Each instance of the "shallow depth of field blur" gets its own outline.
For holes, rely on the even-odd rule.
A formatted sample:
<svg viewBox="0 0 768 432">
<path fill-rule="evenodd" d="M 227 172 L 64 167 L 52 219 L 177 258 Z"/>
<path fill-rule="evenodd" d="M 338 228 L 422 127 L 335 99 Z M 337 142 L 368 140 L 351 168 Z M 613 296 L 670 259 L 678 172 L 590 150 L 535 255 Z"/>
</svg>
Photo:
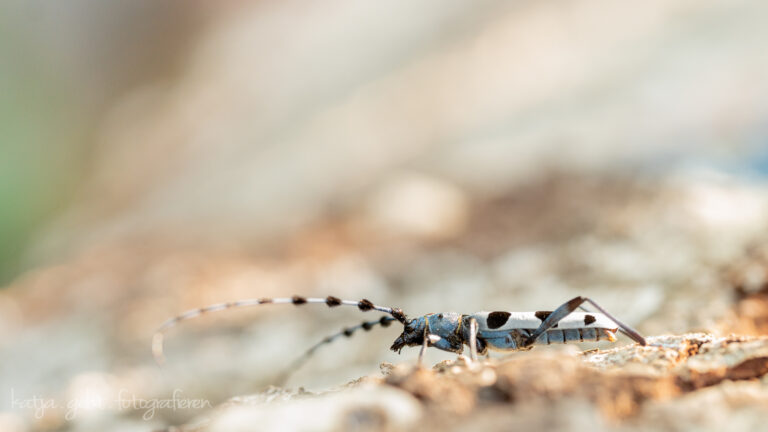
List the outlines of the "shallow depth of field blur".
<svg viewBox="0 0 768 432">
<path fill-rule="evenodd" d="M 118 395 L 147 400 L 168 399 L 175 392 L 216 405 L 233 396 L 256 392 L 268 386 L 302 351 L 331 332 L 379 315 L 315 306 L 271 306 L 213 314 L 172 329 L 167 336 L 167 364 L 159 369 L 150 353 L 151 334 L 164 319 L 194 307 L 244 298 L 298 295 L 360 299 L 402 308 L 410 315 L 447 311 L 552 309 L 575 295 L 587 295 L 648 335 L 694 331 L 761 335 L 768 331 L 768 139 L 768 5 L 759 1 L 606 2 L 452 1 L 185 1 L 9 0 L 0 5 L 0 395 L 0 430 L 148 430 L 192 421 L 211 408 L 148 411 L 113 404 Z M 415 362 L 417 350 L 387 351 L 399 331 L 396 325 L 326 345 L 286 385 L 323 390 L 378 371 L 380 362 Z M 58 404 L 41 409 L 18 404 L 38 398 Z M 454 357 L 430 349 L 428 363 Z"/>
</svg>

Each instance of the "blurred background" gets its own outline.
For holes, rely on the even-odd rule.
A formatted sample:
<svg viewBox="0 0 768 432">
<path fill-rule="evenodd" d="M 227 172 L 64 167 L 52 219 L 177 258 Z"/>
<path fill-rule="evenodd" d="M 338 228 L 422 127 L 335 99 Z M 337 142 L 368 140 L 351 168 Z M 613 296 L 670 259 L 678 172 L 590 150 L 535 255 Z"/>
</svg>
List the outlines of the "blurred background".
<svg viewBox="0 0 768 432">
<path fill-rule="evenodd" d="M 758 1 L 650 1 L 628 6 L 611 2 L 455 1 L 390 2 L 265 0 L 187 1 L 5 0 L 0 6 L 0 339 L 0 430 L 145 430 L 189 421 L 205 411 L 161 409 L 147 421 L 142 411 L 102 406 L 122 389 L 139 398 L 166 398 L 179 388 L 188 398 L 205 398 L 215 405 L 233 396 L 262 390 L 308 346 L 340 328 L 377 315 L 318 307 L 273 306 L 228 312 L 186 323 L 168 333 L 166 367 L 154 365 L 149 347 L 152 332 L 168 317 L 201 305 L 252 297 L 332 295 L 400 307 L 413 316 L 434 311 L 549 310 L 576 295 L 588 295 L 648 335 L 693 331 L 758 334 L 768 331 L 768 188 L 768 67 L 766 5 Z M 394 326 L 327 346 L 287 384 L 321 390 L 377 371 L 380 361 L 413 362 L 416 349 L 398 356 L 387 349 L 400 331 Z M 46 409 L 43 416 L 12 402 L 35 397 L 85 403 L 72 419 L 62 407 Z M 430 351 L 429 362 L 452 357 Z"/>
</svg>

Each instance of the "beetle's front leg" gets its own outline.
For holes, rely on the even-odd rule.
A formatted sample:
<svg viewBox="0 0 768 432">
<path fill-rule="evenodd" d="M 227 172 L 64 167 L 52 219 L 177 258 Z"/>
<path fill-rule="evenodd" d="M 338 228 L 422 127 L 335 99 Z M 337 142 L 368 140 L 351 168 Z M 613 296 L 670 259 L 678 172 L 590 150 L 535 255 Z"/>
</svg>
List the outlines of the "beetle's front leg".
<svg viewBox="0 0 768 432">
<path fill-rule="evenodd" d="M 423 332 L 423 339 L 422 346 L 419 353 L 417 364 L 418 368 L 422 367 L 423 357 L 428 346 L 430 342 L 430 337 L 434 335 L 429 334 L 429 321 L 427 317 L 425 320 L 425 324 Z"/>
<path fill-rule="evenodd" d="M 419 365 L 421 365 L 422 359 L 427 347 L 433 347 L 441 350 L 458 354 L 463 354 L 463 343 L 455 337 L 442 337 L 437 334 L 430 333 L 425 328 L 424 334 L 424 338 L 419 355 Z"/>
</svg>

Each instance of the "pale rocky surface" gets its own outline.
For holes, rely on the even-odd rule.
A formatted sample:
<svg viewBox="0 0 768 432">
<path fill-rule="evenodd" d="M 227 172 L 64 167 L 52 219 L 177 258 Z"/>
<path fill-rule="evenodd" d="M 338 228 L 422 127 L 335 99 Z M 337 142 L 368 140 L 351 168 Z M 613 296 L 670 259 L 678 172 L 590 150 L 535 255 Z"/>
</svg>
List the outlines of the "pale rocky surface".
<svg viewBox="0 0 768 432">
<path fill-rule="evenodd" d="M 763 339 L 748 336 L 765 334 L 767 254 L 758 239 L 765 238 L 765 194 L 761 188 L 732 180 L 694 177 L 637 181 L 618 176 L 596 177 L 554 175 L 550 180 L 513 191 L 503 197 L 466 203 L 467 218 L 459 236 L 417 241 L 381 235 L 380 226 L 367 224 L 368 207 L 308 228 L 271 253 L 170 247 L 158 241 L 96 249 L 63 264 L 29 273 L 0 295 L 4 383 L 60 401 L 76 400 L 86 404 L 70 422 L 66 409 L 48 410 L 37 420 L 29 410 L 7 410 L 3 421 L 35 430 L 91 430 L 121 424 L 129 430 L 200 424 L 215 431 L 243 426 L 260 416 L 270 425 L 290 421 L 295 430 L 304 430 L 303 409 L 327 413 L 316 430 L 393 428 L 401 423 L 448 427 L 478 423 L 493 429 L 516 425 L 554 430 L 589 425 L 607 430 L 684 429 L 682 418 L 706 428 L 736 415 L 744 431 L 761 418 Z M 165 318 L 193 307 L 240 298 L 293 295 L 369 298 L 381 304 L 399 306 L 412 316 L 434 311 L 525 310 L 551 309 L 575 295 L 588 295 L 662 346 L 645 348 L 598 345 L 599 352 L 582 355 L 571 345 L 562 350 L 545 347 L 492 360 L 491 370 L 505 379 L 482 391 L 476 381 L 491 378 L 473 372 L 429 374 L 407 372 L 416 359 L 416 348 L 397 355 L 386 350 L 400 331 L 395 324 L 325 346 L 281 388 L 261 393 L 302 350 L 341 328 L 379 315 L 323 307 L 270 306 L 248 311 L 233 311 L 186 323 L 167 334 L 167 364 L 159 369 L 150 354 L 150 335 Z M 113 401 L 122 392 L 147 400 L 168 399 L 178 390 L 183 398 L 207 401 L 201 409 L 158 409 L 145 421 L 146 408 L 121 409 L 82 402 Z M 699 422 L 694 413 L 698 398 L 718 400 L 712 421 Z M 711 213 L 711 200 L 752 208 L 750 214 Z M 454 356 L 429 349 L 425 360 L 429 365 L 454 360 Z M 382 380 L 378 372 L 381 361 L 403 366 Z M 449 424 L 433 423 L 444 411 L 460 413 Z M 371 401 L 360 413 L 345 417 L 357 400 Z M 708 333 L 661 337 L 699 329 Z M 498 401 L 500 393 L 514 402 L 508 406 Z M 285 400 L 277 409 L 264 401 Z M 364 376 L 359 385 L 343 385 Z M 300 385 L 309 393 L 295 396 Z M 676 406 L 686 414 L 676 418 Z M 232 411 L 230 405 L 248 405 Z"/>
<path fill-rule="evenodd" d="M 470 429 L 497 430 L 524 427 L 534 430 L 581 430 L 589 423 L 590 430 L 657 431 L 693 430 L 760 430 L 764 425 L 768 403 L 768 337 L 716 337 L 710 334 L 696 333 L 648 338 L 649 346 L 634 345 L 582 353 L 568 349 L 546 352 L 532 351 L 499 359 L 481 360 L 478 364 L 468 365 L 463 361 L 444 361 L 430 369 L 404 364 L 382 365 L 383 377 L 366 377 L 331 391 L 316 393 L 304 393 L 273 388 L 251 396 L 234 398 L 203 419 L 175 430 L 188 431 L 311 430 L 343 430 L 394 431 L 398 430 L 455 431 Z M 730 418 L 731 412 L 738 413 L 737 419 Z"/>
</svg>

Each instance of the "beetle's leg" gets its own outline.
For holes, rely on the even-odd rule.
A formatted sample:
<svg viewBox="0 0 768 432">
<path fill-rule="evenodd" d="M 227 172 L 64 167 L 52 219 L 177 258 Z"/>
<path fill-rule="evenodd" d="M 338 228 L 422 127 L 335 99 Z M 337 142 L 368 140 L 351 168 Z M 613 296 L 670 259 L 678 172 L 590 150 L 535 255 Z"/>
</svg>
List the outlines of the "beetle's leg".
<svg viewBox="0 0 768 432">
<path fill-rule="evenodd" d="M 634 340 L 633 336 L 625 330 L 623 328 L 619 327 L 619 332 L 620 332 L 626 336 Z M 592 312 L 592 311 L 582 305 L 578 308 L 586 312 Z M 610 317 L 610 315 L 607 315 L 606 313 L 606 315 Z"/>
<path fill-rule="evenodd" d="M 543 320 L 541 324 L 523 343 L 523 348 L 532 345 L 542 334 L 556 325 L 561 320 L 577 309 L 585 302 L 590 304 L 603 314 L 613 321 L 622 331 L 626 335 L 641 345 L 647 345 L 645 339 L 635 330 L 631 327 L 623 323 L 614 317 L 592 300 L 586 297 L 579 296 L 570 300 L 556 309 Z"/>
<path fill-rule="evenodd" d="M 470 318 L 469 323 L 469 333 L 470 357 L 473 362 L 477 360 L 477 342 L 478 324 L 475 318 Z"/>
<path fill-rule="evenodd" d="M 420 367 L 422 366 L 423 357 L 430 341 L 429 336 L 430 336 L 429 331 L 429 321 L 428 317 L 425 317 L 425 323 L 423 335 L 423 341 L 422 346 L 419 353 L 417 365 Z"/>
</svg>

